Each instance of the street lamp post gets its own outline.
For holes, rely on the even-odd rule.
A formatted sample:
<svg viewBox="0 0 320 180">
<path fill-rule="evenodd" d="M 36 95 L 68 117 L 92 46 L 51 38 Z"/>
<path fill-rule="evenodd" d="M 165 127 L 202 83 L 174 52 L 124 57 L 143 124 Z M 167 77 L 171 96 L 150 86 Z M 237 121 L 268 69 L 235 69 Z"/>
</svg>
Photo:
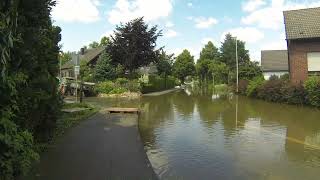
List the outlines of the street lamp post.
<svg viewBox="0 0 320 180">
<path fill-rule="evenodd" d="M 237 37 L 235 37 L 236 43 L 236 64 L 237 78 L 237 87 L 236 91 L 238 94 L 239 90 L 239 70 L 238 55 L 238 50 L 237 43 L 238 45 L 237 41 Z"/>
</svg>

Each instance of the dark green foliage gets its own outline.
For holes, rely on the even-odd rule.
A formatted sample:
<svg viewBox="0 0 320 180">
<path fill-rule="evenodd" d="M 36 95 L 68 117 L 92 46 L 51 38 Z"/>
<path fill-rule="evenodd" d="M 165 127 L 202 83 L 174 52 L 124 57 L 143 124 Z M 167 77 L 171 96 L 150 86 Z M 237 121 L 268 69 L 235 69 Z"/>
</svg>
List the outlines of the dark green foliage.
<svg viewBox="0 0 320 180">
<path fill-rule="evenodd" d="M 258 77 L 262 77 L 263 76 L 262 71 L 257 62 L 248 61 L 240 66 L 239 67 L 239 79 L 245 79 L 250 81 L 251 80 L 254 78 Z"/>
<path fill-rule="evenodd" d="M 295 85 L 290 83 L 289 81 L 281 79 L 276 76 L 275 76 L 270 79 L 271 80 L 265 81 L 264 80 L 260 78 L 256 78 L 250 81 L 248 86 L 247 89 L 247 96 L 253 97 L 261 99 L 268 101 L 275 102 L 291 104 L 302 105 L 308 104 L 309 102 L 307 91 L 302 85 Z M 312 104 L 315 106 L 317 105 Z"/>
<path fill-rule="evenodd" d="M 194 58 L 190 53 L 188 50 L 184 50 L 176 59 L 176 60 L 173 65 L 173 72 L 175 76 L 176 77 L 180 80 L 182 84 L 183 84 L 187 76 L 191 76 L 195 74 L 195 71 Z"/>
<path fill-rule="evenodd" d="M 211 41 L 209 41 L 205 46 L 200 53 L 200 59 L 204 59 L 217 60 L 219 58 L 220 54 L 218 51 L 218 47 L 217 49 Z"/>
<path fill-rule="evenodd" d="M 311 77 L 305 82 L 304 87 L 306 89 L 307 95 L 308 100 L 311 105 L 318 107 L 320 107 L 320 78 L 318 77 Z"/>
<path fill-rule="evenodd" d="M 94 41 L 88 45 L 90 49 L 96 48 L 99 47 L 100 44 L 98 42 Z"/>
<path fill-rule="evenodd" d="M 61 65 L 63 65 L 71 60 L 72 58 L 71 52 L 61 52 L 59 55 L 59 64 L 61 61 Z"/>
<path fill-rule="evenodd" d="M 242 95 L 246 95 L 247 90 L 249 83 L 249 81 L 247 80 L 240 80 L 239 83 L 239 92 L 238 93 Z M 236 87 L 233 88 L 236 89 Z"/>
<path fill-rule="evenodd" d="M 284 82 L 280 80 L 270 80 L 263 83 L 259 88 L 258 86 L 258 91 L 257 96 L 258 98 L 273 102 L 282 102 L 285 100 L 283 95 L 282 93 L 282 89 L 284 85 Z"/>
<path fill-rule="evenodd" d="M 228 77 L 229 69 L 226 64 L 219 62 L 214 62 L 210 64 L 210 71 L 214 77 L 215 84 L 227 84 L 228 82 Z"/>
<path fill-rule="evenodd" d="M 174 78 L 170 76 L 166 78 L 163 78 L 159 76 L 154 75 L 150 75 L 152 76 L 149 76 L 149 80 L 148 84 L 142 84 L 141 88 L 141 92 L 144 94 L 149 93 L 171 89 L 175 87 L 175 78 Z"/>
<path fill-rule="evenodd" d="M 101 54 L 95 67 L 94 72 L 95 72 L 94 75 L 96 81 L 101 81 L 112 80 L 116 78 L 117 74 L 116 69 L 111 63 L 111 59 L 108 53 L 105 52 Z"/>
<path fill-rule="evenodd" d="M 303 105 L 308 103 L 307 100 L 307 96 L 306 91 L 302 85 L 293 85 L 288 82 L 289 81 L 280 80 L 285 84 L 282 88 L 282 92 L 283 98 L 285 103 L 290 104 Z"/>
<path fill-rule="evenodd" d="M 264 78 L 262 77 L 257 77 L 255 78 L 250 81 L 249 82 L 246 93 L 248 95 L 246 96 L 252 97 L 256 97 L 258 93 L 258 88 L 262 85 L 264 84 Z"/>
<path fill-rule="evenodd" d="M 88 66 L 86 61 L 85 60 L 81 60 L 80 63 L 80 76 L 82 81 L 87 82 L 95 82 L 96 80 L 94 76 L 94 72 L 92 68 Z"/>
<path fill-rule="evenodd" d="M 96 89 L 98 93 L 109 94 L 121 94 L 127 92 L 140 92 L 140 83 L 136 80 L 130 80 L 123 78 L 119 78 L 114 81 L 116 82 L 110 81 L 108 81 L 102 82 L 96 85 Z"/>
<path fill-rule="evenodd" d="M 236 68 L 236 41 L 234 37 L 233 38 L 231 34 L 227 34 L 223 43 L 220 49 L 221 55 L 220 61 L 226 64 L 231 70 L 235 70 Z M 245 42 L 238 40 L 237 39 L 238 55 L 239 65 L 245 64 L 250 61 L 249 55 L 249 51 L 245 49 Z"/>
<path fill-rule="evenodd" d="M 99 46 L 105 46 L 109 45 L 110 41 L 109 37 L 104 36 L 104 37 L 101 38 Z"/>
<path fill-rule="evenodd" d="M 289 81 L 290 79 L 290 75 L 289 74 L 285 74 L 281 76 L 280 75 L 280 79 L 284 81 Z"/>
<path fill-rule="evenodd" d="M 210 83 L 212 79 L 212 75 L 215 74 L 217 81 L 220 76 L 220 75 L 216 68 L 214 69 L 218 63 L 219 54 L 218 50 L 213 44 L 210 40 L 205 46 L 200 53 L 200 57 L 198 61 L 197 62 L 196 67 L 197 73 L 199 77 L 201 83 L 206 82 L 207 84 L 210 79 Z"/>
<path fill-rule="evenodd" d="M 167 76 L 172 74 L 173 58 L 174 55 L 173 54 L 169 55 L 167 55 L 165 51 L 162 50 L 160 55 L 159 56 L 156 66 L 157 67 L 158 75 L 160 75 Z"/>
<path fill-rule="evenodd" d="M 127 70 L 131 73 L 137 68 L 149 65 L 152 62 L 156 62 L 160 50 L 156 50 L 156 42 L 159 36 L 161 36 L 161 30 L 159 33 L 156 26 L 154 26 L 149 29 L 149 26 L 144 22 L 143 18 L 139 18 L 122 25 L 116 27 L 115 36 L 110 38 L 112 38 L 111 42 L 108 47 L 108 52 L 112 58 L 113 64 L 120 64 Z"/>
<path fill-rule="evenodd" d="M 52 136 L 59 110 L 60 104 L 60 99 L 58 93 L 58 83 L 56 77 L 58 73 L 58 62 L 59 48 L 58 43 L 61 39 L 60 34 L 61 29 L 52 25 L 50 18 L 50 12 L 51 8 L 55 3 L 50 0 L 34 0 L 24 1 L 10 0 L 4 0 L 0 2 L 0 67 L 1 71 L 0 82 L 0 112 L 1 116 L 0 123 L 0 179 L 12 179 L 27 172 L 30 167 L 32 162 L 38 158 L 33 144 L 48 141 Z"/>
</svg>

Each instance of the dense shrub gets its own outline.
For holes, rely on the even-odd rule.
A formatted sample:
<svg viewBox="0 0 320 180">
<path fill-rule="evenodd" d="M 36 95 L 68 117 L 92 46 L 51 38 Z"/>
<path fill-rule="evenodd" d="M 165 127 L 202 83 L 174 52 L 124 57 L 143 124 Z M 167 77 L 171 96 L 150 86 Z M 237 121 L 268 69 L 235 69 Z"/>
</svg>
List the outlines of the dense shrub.
<svg viewBox="0 0 320 180">
<path fill-rule="evenodd" d="M 111 94 L 122 94 L 122 93 L 130 91 L 131 92 L 139 92 L 141 88 L 140 87 L 140 83 L 136 80 L 130 80 L 123 78 L 118 78 L 115 82 L 109 81 L 103 82 L 96 85 L 96 90 L 98 93 Z"/>
<path fill-rule="evenodd" d="M 103 82 L 96 85 L 96 88 L 97 92 L 101 93 L 110 94 L 111 92 L 115 87 L 114 88 L 114 83 L 111 81 L 105 81 L 107 82 Z"/>
<path fill-rule="evenodd" d="M 287 83 L 290 79 L 290 75 L 287 73 L 281 76 L 280 77 L 281 80 L 283 81 L 287 81 Z"/>
<path fill-rule="evenodd" d="M 166 77 L 166 78 L 154 75 L 150 75 L 149 78 L 149 82 L 147 83 L 142 83 L 141 90 L 142 93 L 148 93 L 160 91 L 173 88 L 175 87 L 175 78 L 174 78 L 170 76 Z"/>
<path fill-rule="evenodd" d="M 288 104 L 295 104 L 300 105 L 307 104 L 306 96 L 306 92 L 303 86 L 301 85 L 294 85 L 289 83 L 285 81 L 282 81 L 286 83 L 285 84 L 282 88 L 283 101 Z"/>
<path fill-rule="evenodd" d="M 320 78 L 318 77 L 311 77 L 305 82 L 304 86 L 306 90 L 307 96 L 307 97 L 309 104 L 314 105 L 312 106 L 320 107 Z"/>
<path fill-rule="evenodd" d="M 279 102 L 283 102 L 284 99 L 283 98 L 282 89 L 284 85 L 284 81 L 278 80 L 280 79 L 274 79 L 276 80 L 271 80 L 267 81 L 257 88 L 257 97 L 261 99 L 268 100 L 266 101 Z"/>
<path fill-rule="evenodd" d="M 253 79 L 254 80 L 249 81 L 249 83 L 247 87 L 247 91 L 246 92 L 247 96 L 252 97 L 256 97 L 258 92 L 258 88 L 264 83 L 264 78 L 262 77 L 257 77 Z"/>
<path fill-rule="evenodd" d="M 248 89 L 249 81 L 247 80 L 240 80 L 239 83 L 239 92 L 238 93 L 242 95 L 246 95 L 247 87 Z"/>
</svg>

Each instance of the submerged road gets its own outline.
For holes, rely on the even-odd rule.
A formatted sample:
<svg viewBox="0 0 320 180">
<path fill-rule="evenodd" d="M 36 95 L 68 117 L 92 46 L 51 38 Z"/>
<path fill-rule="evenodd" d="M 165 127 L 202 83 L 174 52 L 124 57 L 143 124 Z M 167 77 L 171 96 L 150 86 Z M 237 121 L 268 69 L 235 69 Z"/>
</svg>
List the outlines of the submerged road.
<svg viewBox="0 0 320 180">
<path fill-rule="evenodd" d="M 111 115 L 104 112 L 100 112 L 78 126 L 72 129 L 57 143 L 55 147 L 41 157 L 39 169 L 36 179 L 57 180 L 98 180 L 121 179 L 157 179 L 157 178 L 147 158 L 139 133 L 137 125 L 137 115 Z"/>
</svg>

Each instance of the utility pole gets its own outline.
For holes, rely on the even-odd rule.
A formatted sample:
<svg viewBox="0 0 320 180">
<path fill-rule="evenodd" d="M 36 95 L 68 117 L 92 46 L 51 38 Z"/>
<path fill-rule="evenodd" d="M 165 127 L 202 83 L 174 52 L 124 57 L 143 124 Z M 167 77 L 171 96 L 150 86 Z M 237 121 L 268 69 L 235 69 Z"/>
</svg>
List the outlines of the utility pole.
<svg viewBox="0 0 320 180">
<path fill-rule="evenodd" d="M 239 90 L 239 70 L 238 55 L 238 50 L 237 43 L 238 45 L 237 41 L 237 37 L 235 37 L 236 43 L 236 62 L 237 76 L 237 91 L 236 91 L 238 94 Z"/>
</svg>

